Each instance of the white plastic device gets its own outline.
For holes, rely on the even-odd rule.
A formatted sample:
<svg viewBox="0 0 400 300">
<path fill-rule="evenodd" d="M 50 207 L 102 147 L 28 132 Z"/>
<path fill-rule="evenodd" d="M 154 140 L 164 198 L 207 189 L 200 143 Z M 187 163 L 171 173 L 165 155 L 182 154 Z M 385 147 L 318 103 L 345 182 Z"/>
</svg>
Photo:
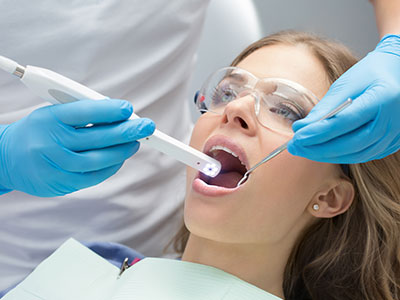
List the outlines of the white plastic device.
<svg viewBox="0 0 400 300">
<path fill-rule="evenodd" d="M 101 100 L 109 98 L 83 85 L 50 70 L 29 65 L 25 67 L 21 66 L 17 62 L 0 55 L 0 68 L 7 72 L 18 76 L 22 82 L 39 96 L 50 103 L 56 104 L 60 104 L 78 101 L 82 99 Z M 139 141 L 144 143 L 161 152 L 211 177 L 218 175 L 221 169 L 220 162 L 201 152 L 171 137 L 156 129 L 154 134 Z M 132 114 L 131 119 L 140 118 L 136 114 Z"/>
</svg>

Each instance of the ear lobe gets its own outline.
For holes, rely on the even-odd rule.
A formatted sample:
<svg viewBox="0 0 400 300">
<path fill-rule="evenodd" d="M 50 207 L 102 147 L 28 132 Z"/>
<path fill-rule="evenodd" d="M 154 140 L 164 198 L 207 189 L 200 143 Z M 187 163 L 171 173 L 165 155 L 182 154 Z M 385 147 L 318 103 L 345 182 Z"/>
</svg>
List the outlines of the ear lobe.
<svg viewBox="0 0 400 300">
<path fill-rule="evenodd" d="M 332 218 L 338 215 L 342 214 L 348 210 L 352 203 L 354 198 L 355 193 L 353 184 L 347 180 L 343 179 L 338 180 L 340 181 L 336 181 L 334 185 L 324 192 L 318 192 L 310 203 L 310 210 L 311 214 L 318 218 Z M 319 208 L 318 210 L 313 209 L 314 204 L 318 204 Z"/>
</svg>

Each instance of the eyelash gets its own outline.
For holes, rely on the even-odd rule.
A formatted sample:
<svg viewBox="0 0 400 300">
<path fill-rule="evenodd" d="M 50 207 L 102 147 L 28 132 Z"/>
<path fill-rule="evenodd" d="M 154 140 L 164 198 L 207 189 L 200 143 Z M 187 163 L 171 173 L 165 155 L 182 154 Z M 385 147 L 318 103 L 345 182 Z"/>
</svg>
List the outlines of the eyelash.
<svg viewBox="0 0 400 300">
<path fill-rule="evenodd" d="M 218 104 L 222 102 L 227 102 L 221 100 L 222 95 L 220 94 L 224 94 L 227 92 L 233 92 L 232 94 L 236 99 L 237 95 L 234 91 L 234 90 L 228 87 L 228 88 L 219 87 L 215 87 L 213 88 L 212 97 L 212 102 L 216 104 Z M 228 102 L 231 101 L 230 99 Z"/>
<path fill-rule="evenodd" d="M 279 102 L 279 106 L 282 106 L 277 108 L 278 109 L 282 109 L 283 106 L 285 110 L 286 109 L 289 110 L 292 114 L 296 115 L 296 119 L 292 120 L 293 122 L 297 120 L 301 119 L 305 117 L 303 113 L 298 111 L 296 112 L 293 108 L 292 109 L 293 105 L 289 103 L 285 103 L 281 102 L 280 104 Z"/>
</svg>

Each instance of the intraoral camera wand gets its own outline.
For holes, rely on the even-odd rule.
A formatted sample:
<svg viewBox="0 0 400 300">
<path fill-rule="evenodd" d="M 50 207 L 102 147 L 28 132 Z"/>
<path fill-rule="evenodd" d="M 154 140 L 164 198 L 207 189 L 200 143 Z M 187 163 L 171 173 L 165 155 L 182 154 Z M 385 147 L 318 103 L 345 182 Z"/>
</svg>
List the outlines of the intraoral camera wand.
<svg viewBox="0 0 400 300">
<path fill-rule="evenodd" d="M 68 78 L 49 70 L 32 66 L 23 67 L 13 60 L 0 56 L 0 68 L 7 72 L 16 75 L 29 88 L 45 100 L 54 104 L 60 104 L 78 101 L 81 99 L 100 100 L 109 99 L 109 98 L 94 91 Z M 209 176 L 214 177 L 220 172 L 221 168 L 220 162 L 197 150 L 167 135 L 156 129 L 154 134 L 139 141 L 144 143 L 163 153 L 168 155 L 185 164 Z M 131 119 L 140 118 L 136 114 L 132 114 Z"/>
<path fill-rule="evenodd" d="M 251 168 L 245 173 L 243 177 L 238 183 L 236 187 L 239 187 L 248 177 L 255 169 L 266 162 L 270 160 L 285 150 L 286 150 L 288 145 L 289 141 L 274 150 L 269 154 L 262 160 Z M 350 98 L 337 107 L 316 122 L 321 121 L 327 119 L 335 115 L 344 109 L 352 103 L 352 98 L 351 100 Z"/>
</svg>

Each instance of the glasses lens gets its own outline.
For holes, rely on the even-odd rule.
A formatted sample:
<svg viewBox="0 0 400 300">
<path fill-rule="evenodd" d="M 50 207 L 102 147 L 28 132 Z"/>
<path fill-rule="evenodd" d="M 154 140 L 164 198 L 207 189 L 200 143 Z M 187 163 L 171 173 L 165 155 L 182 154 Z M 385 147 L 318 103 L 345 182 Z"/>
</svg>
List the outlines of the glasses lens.
<svg viewBox="0 0 400 300">
<path fill-rule="evenodd" d="M 293 134 L 292 128 L 292 124 L 296 121 L 306 117 L 313 107 L 317 102 L 317 98 L 310 92 L 301 86 L 293 82 L 280 79 L 263 79 L 258 82 L 255 88 L 260 99 L 258 117 L 260 123 L 264 126 L 279 132 L 289 134 Z"/>
<path fill-rule="evenodd" d="M 250 93 L 257 79 L 252 74 L 238 68 L 229 67 L 220 70 L 212 74 L 205 83 L 197 96 L 196 105 L 201 112 L 207 111 L 219 114 L 222 114 L 226 105 L 230 102 L 245 96 Z"/>
</svg>

